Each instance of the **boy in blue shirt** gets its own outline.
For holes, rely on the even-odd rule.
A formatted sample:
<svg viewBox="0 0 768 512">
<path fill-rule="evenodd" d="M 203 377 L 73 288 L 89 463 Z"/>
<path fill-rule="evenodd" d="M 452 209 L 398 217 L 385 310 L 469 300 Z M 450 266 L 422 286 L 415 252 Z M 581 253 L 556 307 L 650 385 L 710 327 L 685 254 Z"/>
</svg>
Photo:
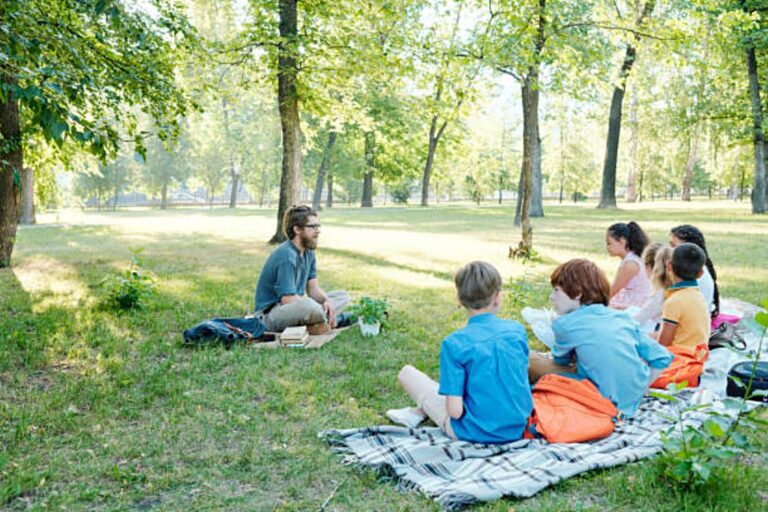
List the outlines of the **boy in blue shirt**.
<svg viewBox="0 0 768 512">
<path fill-rule="evenodd" d="M 387 411 L 387 416 L 395 422 L 413 428 L 429 416 L 450 438 L 481 443 L 505 443 L 521 438 L 532 409 L 532 401 L 527 371 L 528 361 L 527 333 L 519 322 L 499 319 L 496 315 L 501 303 L 501 277 L 496 269 L 488 263 L 476 261 L 468 264 L 456 273 L 455 280 L 459 302 L 467 311 L 469 317 L 467 325 L 451 334 L 442 341 L 440 357 L 440 384 L 408 364 L 399 373 L 398 380 L 418 406 Z"/>
</svg>

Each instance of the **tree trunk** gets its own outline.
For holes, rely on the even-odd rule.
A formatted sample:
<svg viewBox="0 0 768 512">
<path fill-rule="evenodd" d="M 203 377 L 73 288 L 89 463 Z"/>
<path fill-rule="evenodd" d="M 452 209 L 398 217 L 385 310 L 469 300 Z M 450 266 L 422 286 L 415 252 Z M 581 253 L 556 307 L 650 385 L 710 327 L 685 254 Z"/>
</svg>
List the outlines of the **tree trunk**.
<svg viewBox="0 0 768 512">
<path fill-rule="evenodd" d="M 536 147 L 534 152 L 533 175 L 533 187 L 530 212 L 529 213 L 531 217 L 544 217 L 543 204 L 543 177 L 541 167 L 541 147 L 542 147 L 538 121 L 536 127 Z"/>
<path fill-rule="evenodd" d="M 438 120 L 438 115 L 433 115 L 430 127 L 428 143 L 428 152 L 423 173 L 422 186 L 421 206 L 428 206 L 430 181 L 434 160 L 434 156 L 440 139 L 447 125 L 447 120 L 444 120 L 439 129 L 437 128 Z"/>
<path fill-rule="evenodd" d="M 36 222 L 34 199 L 34 172 L 32 168 L 27 167 L 23 169 L 22 176 L 22 210 L 20 222 L 22 224 L 28 225 L 35 224 Z"/>
<path fill-rule="evenodd" d="M 327 176 L 327 183 L 326 208 L 333 208 L 333 174 L 329 173 Z"/>
<path fill-rule="evenodd" d="M 758 77 L 758 70 L 754 47 L 750 46 L 746 51 L 746 56 L 749 79 L 751 105 L 753 122 L 754 168 L 754 186 L 752 192 L 752 212 L 756 214 L 765 213 L 767 209 L 766 200 L 766 142 L 763 124 L 763 116 Z"/>
<path fill-rule="evenodd" d="M 226 97 L 222 97 L 222 106 L 225 136 L 227 147 L 228 166 L 229 166 L 231 182 L 231 187 L 229 203 L 229 208 L 235 208 L 237 204 L 237 195 L 239 187 L 239 173 L 235 163 L 233 152 L 231 146 L 232 144 L 230 134 L 228 101 Z"/>
<path fill-rule="evenodd" d="M 279 33 L 282 40 L 278 50 L 278 99 L 281 125 L 283 154 L 282 158 L 280 188 L 276 232 L 268 243 L 275 244 L 287 240 L 283 229 L 283 218 L 287 210 L 297 202 L 301 177 L 301 135 L 297 86 L 298 65 L 295 53 L 298 41 L 297 22 L 298 15 L 297 0 L 279 0 L 280 17 L 279 24 Z"/>
<path fill-rule="evenodd" d="M 314 210 L 319 211 L 321 208 L 321 200 L 323 187 L 332 149 L 335 143 L 336 137 L 337 135 L 335 131 L 330 131 L 328 139 L 317 175 L 313 197 L 312 206 Z"/>
<path fill-rule="evenodd" d="M 536 147 L 538 140 L 538 71 L 537 67 L 531 69 L 522 86 L 522 96 L 524 121 L 523 140 L 524 152 L 523 150 L 522 177 L 520 211 L 521 241 L 519 247 L 521 251 L 529 253 L 532 248 L 532 228 L 530 222 L 530 212 L 533 193 L 533 185 L 534 161 L 536 157 Z"/>
<path fill-rule="evenodd" d="M 681 197 L 683 201 L 691 201 L 691 187 L 694 169 L 697 159 L 699 137 L 700 133 L 700 124 L 698 121 L 694 128 L 689 153 L 689 157 L 686 165 L 682 182 L 682 188 Z"/>
<path fill-rule="evenodd" d="M 598 208 L 616 208 L 616 175 L 621 124 L 623 100 L 627 80 L 636 59 L 636 50 L 631 44 L 627 44 L 627 48 L 620 72 L 618 85 L 614 88 L 610 109 L 608 130 L 602 180 L 601 194 Z M 648 0 L 644 6 L 641 13 L 635 22 L 635 27 L 640 27 L 646 17 L 650 16 L 655 6 L 655 0 Z"/>
<path fill-rule="evenodd" d="M 361 207 L 372 207 L 373 185 L 373 176 L 375 169 L 375 132 L 365 132 L 365 156 L 366 170 L 364 175 L 362 195 L 361 203 Z"/>
<path fill-rule="evenodd" d="M 616 87 L 613 92 L 609 116 L 609 123 L 602 179 L 601 195 L 598 208 L 616 208 L 616 174 L 621 124 L 623 100 L 625 92 L 624 79 L 621 85 Z M 636 53 L 635 48 L 628 44 L 623 64 L 621 76 L 625 79 L 631 69 Z"/>
<path fill-rule="evenodd" d="M 627 182 L 625 194 L 625 201 L 629 203 L 633 203 L 637 201 L 637 186 L 638 164 L 638 148 L 639 136 L 638 132 L 637 99 L 635 94 L 631 99 L 630 103 L 631 107 L 630 112 L 630 166 L 627 178 Z"/>
<path fill-rule="evenodd" d="M 168 181 L 166 180 L 163 184 L 161 190 L 161 201 L 160 210 L 164 210 L 168 209 Z"/>
<path fill-rule="evenodd" d="M 20 174 L 23 167 L 23 154 L 21 142 L 21 134 L 18 103 L 12 91 L 6 89 L 4 97 L 0 97 L 0 133 L 5 141 L 0 147 L 0 268 L 9 266 L 14 245 L 21 204 Z M 6 86 L 15 85 L 15 81 L 8 75 L 3 74 L 2 80 Z"/>
</svg>

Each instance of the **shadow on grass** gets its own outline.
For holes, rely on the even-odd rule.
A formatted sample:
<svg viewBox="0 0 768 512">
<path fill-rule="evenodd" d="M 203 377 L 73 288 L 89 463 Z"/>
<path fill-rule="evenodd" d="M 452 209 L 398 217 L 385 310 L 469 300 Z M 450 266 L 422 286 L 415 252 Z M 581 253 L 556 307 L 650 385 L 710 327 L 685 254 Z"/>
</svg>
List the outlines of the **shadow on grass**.
<svg viewBox="0 0 768 512">
<path fill-rule="evenodd" d="M 331 248 L 323 248 L 322 253 L 334 255 L 358 261 L 372 265 L 381 267 L 385 267 L 427 275 L 451 282 L 453 281 L 453 275 L 448 272 L 439 271 L 426 269 L 398 263 L 392 262 L 382 258 L 348 250 Z"/>
</svg>

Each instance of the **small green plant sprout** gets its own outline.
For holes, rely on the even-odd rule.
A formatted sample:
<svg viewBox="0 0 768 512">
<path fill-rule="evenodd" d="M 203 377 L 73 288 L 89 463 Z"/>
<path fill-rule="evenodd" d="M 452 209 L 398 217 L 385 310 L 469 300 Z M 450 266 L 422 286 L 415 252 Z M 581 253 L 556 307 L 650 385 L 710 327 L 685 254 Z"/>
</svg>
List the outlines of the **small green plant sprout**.
<svg viewBox="0 0 768 512">
<path fill-rule="evenodd" d="M 106 304 L 112 308 L 125 310 L 134 309 L 141 309 L 145 304 L 146 299 L 154 295 L 155 291 L 154 278 L 143 269 L 143 262 L 139 256 L 144 248 L 129 248 L 132 254 L 129 266 L 121 275 L 105 278 L 103 282 L 107 290 Z"/>
<path fill-rule="evenodd" d="M 374 324 L 378 323 L 385 327 L 388 319 L 388 311 L 389 305 L 386 301 L 363 296 L 356 303 L 349 307 L 348 312 L 356 317 L 366 324 Z"/>
<path fill-rule="evenodd" d="M 746 402 L 751 390 L 764 339 L 768 330 L 768 313 L 760 312 L 755 315 L 755 321 L 762 329 L 756 352 L 753 356 L 752 377 L 745 383 L 741 383 L 745 389 L 744 398 L 739 399 L 729 398 L 723 399 L 720 403 L 691 405 L 680 398 L 677 392 L 686 387 L 687 383 L 671 384 L 666 392 L 651 391 L 651 396 L 674 403 L 676 415 L 663 417 L 673 425 L 661 433 L 663 451 L 658 460 L 659 467 L 664 475 L 686 488 L 691 489 L 707 483 L 730 462 L 737 462 L 739 458 L 762 451 L 742 431 L 749 429 L 756 431 L 767 426 L 768 422 L 757 414 L 755 406 Z M 698 412 L 704 416 L 703 423 L 691 421 L 691 417 Z M 768 298 L 760 302 L 768 311 Z"/>
</svg>

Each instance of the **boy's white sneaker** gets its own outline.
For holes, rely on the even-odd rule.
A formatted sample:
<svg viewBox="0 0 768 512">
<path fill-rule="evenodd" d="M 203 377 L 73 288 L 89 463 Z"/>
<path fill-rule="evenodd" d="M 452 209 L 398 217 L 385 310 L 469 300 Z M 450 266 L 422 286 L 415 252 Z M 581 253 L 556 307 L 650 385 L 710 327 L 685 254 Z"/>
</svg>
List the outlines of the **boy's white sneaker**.
<svg viewBox="0 0 768 512">
<path fill-rule="evenodd" d="M 386 416 L 395 423 L 411 428 L 415 428 L 426 419 L 426 415 L 420 409 L 412 407 L 406 407 L 399 409 L 391 409 L 386 411 Z"/>
</svg>

